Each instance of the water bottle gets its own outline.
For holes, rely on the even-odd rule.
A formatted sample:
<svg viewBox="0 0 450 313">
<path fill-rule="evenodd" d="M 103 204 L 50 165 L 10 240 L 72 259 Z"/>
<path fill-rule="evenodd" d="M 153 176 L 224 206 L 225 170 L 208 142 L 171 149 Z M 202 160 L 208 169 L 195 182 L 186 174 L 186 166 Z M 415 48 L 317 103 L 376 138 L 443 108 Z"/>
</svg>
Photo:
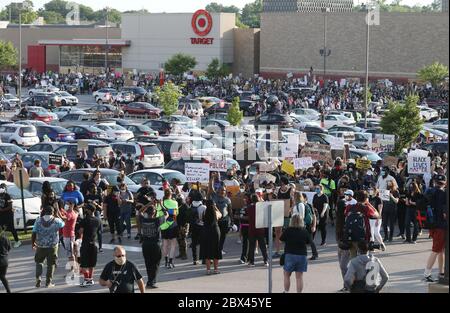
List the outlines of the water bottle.
<svg viewBox="0 0 450 313">
<path fill-rule="evenodd" d="M 427 208 L 427 221 L 428 223 L 432 223 L 434 218 L 432 206 L 431 208 L 431 205 L 428 205 Z"/>
</svg>

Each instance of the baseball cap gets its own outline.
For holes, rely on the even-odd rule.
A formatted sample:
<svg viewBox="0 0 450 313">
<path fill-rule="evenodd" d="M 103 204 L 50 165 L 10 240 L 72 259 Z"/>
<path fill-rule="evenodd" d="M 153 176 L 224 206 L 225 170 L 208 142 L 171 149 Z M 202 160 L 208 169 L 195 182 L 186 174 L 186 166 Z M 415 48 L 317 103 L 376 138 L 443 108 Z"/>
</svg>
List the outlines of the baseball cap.
<svg viewBox="0 0 450 313">
<path fill-rule="evenodd" d="M 446 176 L 444 175 L 436 175 L 435 180 L 438 182 L 444 182 L 444 184 L 447 180 Z"/>
<path fill-rule="evenodd" d="M 353 197 L 354 196 L 354 192 L 351 190 L 346 190 L 344 193 L 344 195 L 348 195 Z"/>
</svg>

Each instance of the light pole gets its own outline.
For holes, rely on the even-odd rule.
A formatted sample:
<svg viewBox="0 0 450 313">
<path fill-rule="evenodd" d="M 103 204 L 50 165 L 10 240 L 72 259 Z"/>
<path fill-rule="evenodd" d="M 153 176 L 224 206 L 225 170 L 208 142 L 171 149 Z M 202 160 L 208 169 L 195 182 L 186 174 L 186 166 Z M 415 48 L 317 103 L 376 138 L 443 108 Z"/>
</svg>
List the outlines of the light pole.
<svg viewBox="0 0 450 313">
<path fill-rule="evenodd" d="M 106 33 L 106 37 L 105 56 L 105 77 L 108 73 L 108 59 L 109 41 L 109 30 L 108 11 L 109 9 L 110 8 L 106 7 L 105 12 L 106 16 L 105 21 Z M 106 76 L 105 78 L 107 78 Z"/>
<path fill-rule="evenodd" d="M 365 84 L 365 104 L 364 108 L 365 116 L 365 120 L 364 124 L 366 130 L 367 128 L 368 102 L 369 101 L 368 97 L 369 91 L 369 58 L 370 36 L 370 7 L 368 4 L 366 8 L 367 9 L 367 13 L 366 24 L 367 24 L 366 31 L 367 31 L 366 36 L 366 63 Z"/>
<path fill-rule="evenodd" d="M 22 105 L 22 101 L 21 97 L 22 89 L 22 79 L 21 75 L 22 71 L 22 11 L 24 8 L 24 3 L 20 2 L 15 2 L 17 3 L 11 3 L 10 10 L 12 5 L 14 5 L 18 8 L 19 14 L 19 60 L 18 65 L 19 69 L 18 82 L 18 89 L 19 109 Z"/>
<path fill-rule="evenodd" d="M 327 12 L 329 12 L 329 8 L 325 7 L 323 7 L 322 10 L 324 17 L 324 24 L 323 49 L 320 50 L 321 57 L 322 55 L 324 59 L 323 62 L 324 66 L 323 70 L 323 74 L 324 84 L 325 86 L 326 76 L 326 68 L 327 56 L 328 58 L 331 54 L 331 50 L 327 49 Z"/>
</svg>

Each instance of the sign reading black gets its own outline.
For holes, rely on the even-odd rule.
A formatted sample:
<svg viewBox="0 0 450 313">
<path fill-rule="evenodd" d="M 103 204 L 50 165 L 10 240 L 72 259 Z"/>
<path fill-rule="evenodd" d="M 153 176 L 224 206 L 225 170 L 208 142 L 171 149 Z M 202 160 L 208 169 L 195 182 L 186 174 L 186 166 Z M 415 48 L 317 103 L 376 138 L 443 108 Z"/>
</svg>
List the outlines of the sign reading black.
<svg viewBox="0 0 450 313">
<path fill-rule="evenodd" d="M 62 165 L 63 161 L 63 157 L 62 155 L 50 154 L 49 155 L 49 164 L 52 165 Z"/>
</svg>

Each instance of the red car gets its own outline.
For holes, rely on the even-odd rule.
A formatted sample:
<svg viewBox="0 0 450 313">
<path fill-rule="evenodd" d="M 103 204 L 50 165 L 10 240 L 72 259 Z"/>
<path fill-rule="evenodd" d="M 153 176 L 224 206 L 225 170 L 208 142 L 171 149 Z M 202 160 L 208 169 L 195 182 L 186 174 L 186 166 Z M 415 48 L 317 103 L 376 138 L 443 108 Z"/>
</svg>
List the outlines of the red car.
<svg viewBox="0 0 450 313">
<path fill-rule="evenodd" d="M 49 112 L 47 109 L 40 107 L 33 106 L 29 106 L 25 115 L 22 114 L 22 111 L 16 116 L 13 118 L 13 122 L 15 120 L 21 120 L 25 119 L 30 120 L 35 120 L 44 122 L 48 124 L 52 122 L 54 119 L 54 114 Z"/>
<path fill-rule="evenodd" d="M 133 102 L 123 106 L 123 111 L 125 116 L 130 115 L 143 115 L 147 117 L 148 118 L 159 118 L 161 113 L 161 110 L 148 103 L 144 102 Z"/>
</svg>

